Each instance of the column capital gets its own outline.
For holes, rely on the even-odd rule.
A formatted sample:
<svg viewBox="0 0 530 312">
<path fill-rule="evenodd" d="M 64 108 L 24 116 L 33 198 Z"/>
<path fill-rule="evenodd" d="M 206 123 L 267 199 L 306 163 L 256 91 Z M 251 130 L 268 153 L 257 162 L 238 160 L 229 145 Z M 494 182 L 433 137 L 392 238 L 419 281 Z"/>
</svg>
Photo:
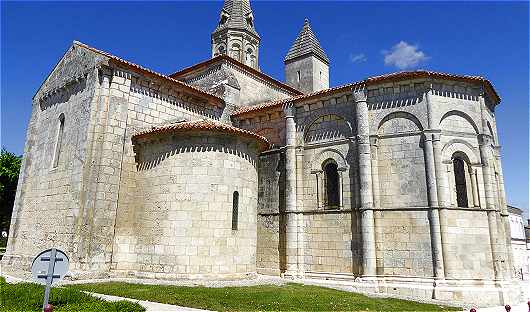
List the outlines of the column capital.
<svg viewBox="0 0 530 312">
<path fill-rule="evenodd" d="M 378 142 L 379 138 L 379 136 L 377 135 L 370 135 L 369 137 L 370 145 L 373 146 L 377 147 Z"/>
<path fill-rule="evenodd" d="M 366 144 L 370 143 L 370 140 L 368 136 L 364 135 L 357 135 L 356 138 L 357 143 L 360 144 Z"/>
<path fill-rule="evenodd" d="M 287 118 L 294 118 L 295 114 L 295 109 L 294 105 L 286 105 L 283 109 L 283 111 L 286 119 Z"/>
<path fill-rule="evenodd" d="M 438 141 L 438 143 L 441 139 L 441 130 L 435 130 L 438 132 L 433 132 L 432 135 L 433 137 L 433 141 Z"/>
<path fill-rule="evenodd" d="M 353 98 L 356 103 L 365 102 L 367 101 L 367 97 L 366 86 L 363 84 L 362 84 L 355 86 L 352 90 Z"/>
<path fill-rule="evenodd" d="M 492 137 L 488 134 L 478 134 L 478 139 L 479 145 L 489 145 L 491 142 L 492 141 Z"/>
<path fill-rule="evenodd" d="M 433 136 L 431 132 L 425 132 L 424 130 L 423 135 L 423 137 L 425 142 L 432 142 L 433 140 Z"/>
</svg>

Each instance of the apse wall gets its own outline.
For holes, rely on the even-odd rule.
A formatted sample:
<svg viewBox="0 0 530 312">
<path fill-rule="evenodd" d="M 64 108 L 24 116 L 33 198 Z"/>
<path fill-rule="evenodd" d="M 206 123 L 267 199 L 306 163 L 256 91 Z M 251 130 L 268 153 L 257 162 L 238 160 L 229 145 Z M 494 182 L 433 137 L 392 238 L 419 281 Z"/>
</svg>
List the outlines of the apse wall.
<svg viewBox="0 0 530 312">
<path fill-rule="evenodd" d="M 133 227 L 133 229 L 116 229 L 136 233 L 135 237 L 115 242 L 115 274 L 154 278 L 235 278 L 256 272 L 256 230 L 257 178 L 256 160 L 258 151 L 255 141 L 230 134 L 199 131 L 195 133 L 158 134 L 135 142 L 137 165 L 137 192 L 133 214 L 117 218 L 129 218 L 118 223 L 123 227 Z"/>
</svg>

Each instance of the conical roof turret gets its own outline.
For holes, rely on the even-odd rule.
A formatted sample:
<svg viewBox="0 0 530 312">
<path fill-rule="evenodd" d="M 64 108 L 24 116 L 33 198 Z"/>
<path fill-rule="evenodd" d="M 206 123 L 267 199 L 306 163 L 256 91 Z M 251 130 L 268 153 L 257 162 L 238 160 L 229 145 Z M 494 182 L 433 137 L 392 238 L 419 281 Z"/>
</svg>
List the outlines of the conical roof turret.
<svg viewBox="0 0 530 312">
<path fill-rule="evenodd" d="M 324 51 L 321 46 L 316 36 L 312 30 L 309 21 L 306 17 L 303 27 L 298 36 L 289 50 L 284 60 L 286 62 L 306 55 L 313 54 L 324 62 L 329 65 L 329 59 Z"/>
</svg>

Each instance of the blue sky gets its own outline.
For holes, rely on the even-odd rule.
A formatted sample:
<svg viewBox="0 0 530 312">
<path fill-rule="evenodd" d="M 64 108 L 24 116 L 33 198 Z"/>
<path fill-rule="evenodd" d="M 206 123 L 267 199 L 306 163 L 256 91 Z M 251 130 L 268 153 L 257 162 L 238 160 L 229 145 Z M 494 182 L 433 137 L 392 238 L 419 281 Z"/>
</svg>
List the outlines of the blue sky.
<svg viewBox="0 0 530 312">
<path fill-rule="evenodd" d="M 460 74 L 483 75 L 492 81 L 503 100 L 497 111 L 497 120 L 502 148 L 504 173 L 509 203 L 528 208 L 528 155 L 529 61 L 528 3 L 477 3 L 391 2 L 387 3 L 337 2 L 276 2 L 254 1 L 253 6 L 256 27 L 261 36 L 260 63 L 262 71 L 283 80 L 283 59 L 307 17 L 331 61 L 330 84 L 334 86 L 402 69 L 419 68 Z M 210 34 L 216 25 L 222 2 L 202 2 L 64 2 L 54 3 L 32 2 L 1 2 L 1 145 L 18 154 L 22 153 L 26 128 L 31 109 L 31 97 L 74 39 L 163 73 L 170 73 L 210 57 Z"/>
</svg>

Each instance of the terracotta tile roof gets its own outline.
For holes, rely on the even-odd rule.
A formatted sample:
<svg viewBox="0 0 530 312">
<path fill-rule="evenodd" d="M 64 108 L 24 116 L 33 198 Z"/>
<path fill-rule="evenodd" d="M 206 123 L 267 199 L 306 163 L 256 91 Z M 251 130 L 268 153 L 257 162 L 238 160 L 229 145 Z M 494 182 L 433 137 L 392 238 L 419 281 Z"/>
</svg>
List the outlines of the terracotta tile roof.
<svg viewBox="0 0 530 312">
<path fill-rule="evenodd" d="M 136 139 L 149 136 L 153 134 L 158 134 L 162 133 L 175 132 L 202 131 L 208 131 L 240 135 L 246 137 L 255 139 L 258 141 L 261 151 L 268 149 L 270 145 L 269 141 L 264 137 L 253 132 L 235 127 L 230 125 L 215 121 L 204 119 L 200 119 L 202 120 L 178 122 L 166 125 L 152 127 L 152 128 L 140 131 L 133 135 L 133 139 Z"/>
<path fill-rule="evenodd" d="M 236 66 L 251 74 L 257 75 L 259 77 L 270 82 L 279 88 L 284 90 L 293 95 L 298 95 L 302 94 L 302 92 L 293 88 L 290 86 L 276 79 L 257 70 L 234 59 L 226 55 L 220 55 L 213 58 L 197 64 L 191 66 L 169 75 L 170 78 L 179 79 L 187 74 L 203 68 L 222 60 L 227 61 Z"/>
<path fill-rule="evenodd" d="M 362 81 L 355 82 L 348 84 L 319 91 L 286 99 L 262 103 L 255 105 L 241 107 L 232 113 L 231 116 L 240 116 L 248 113 L 279 107 L 286 104 L 295 103 L 324 95 L 328 95 L 343 92 L 353 88 L 354 86 L 363 84 L 368 85 L 382 82 L 407 79 L 420 78 L 430 78 L 428 77 L 452 80 L 456 81 L 475 82 L 483 83 L 488 90 L 493 94 L 498 103 L 501 100 L 490 81 L 480 76 L 475 76 L 459 75 L 437 72 L 421 70 L 414 71 L 405 71 L 370 77 Z"/>
<path fill-rule="evenodd" d="M 472 82 L 479 82 L 483 83 L 488 90 L 492 92 L 493 95 L 499 103 L 502 100 L 494 88 L 491 82 L 485 78 L 481 76 L 459 75 L 447 73 L 424 70 L 417 70 L 415 71 L 404 71 L 392 73 L 387 74 L 378 76 L 370 77 L 365 80 L 367 84 L 383 81 L 390 81 L 394 79 L 401 80 L 401 79 L 424 78 L 430 77 L 457 81 Z"/>
<path fill-rule="evenodd" d="M 305 100 L 318 97 L 322 95 L 328 95 L 342 92 L 350 90 L 356 85 L 362 84 L 362 82 L 356 82 L 327 89 L 326 89 L 311 93 L 280 100 L 268 102 L 250 106 L 244 106 L 239 108 L 232 113 L 231 116 L 237 116 L 252 112 L 276 107 L 280 107 L 285 104 L 292 103 L 296 103 Z"/>
<path fill-rule="evenodd" d="M 209 99 L 214 101 L 218 103 L 223 103 L 224 105 L 224 100 L 212 94 L 195 87 L 187 84 L 183 82 L 170 77 L 159 73 L 152 70 L 128 61 L 120 58 L 107 52 L 99 50 L 95 48 L 85 44 L 78 41 L 74 41 L 73 44 L 82 47 L 99 54 L 104 56 L 118 63 L 141 71 L 144 73 L 152 75 L 170 82 L 190 91 L 192 93 L 197 96 Z"/>
<path fill-rule="evenodd" d="M 286 62 L 309 54 L 313 54 L 319 58 L 327 64 L 331 63 L 330 62 L 328 57 L 322 48 L 316 36 L 313 32 L 310 26 L 308 19 L 306 18 L 303 26 L 298 36 L 289 50 L 284 60 Z"/>
</svg>

